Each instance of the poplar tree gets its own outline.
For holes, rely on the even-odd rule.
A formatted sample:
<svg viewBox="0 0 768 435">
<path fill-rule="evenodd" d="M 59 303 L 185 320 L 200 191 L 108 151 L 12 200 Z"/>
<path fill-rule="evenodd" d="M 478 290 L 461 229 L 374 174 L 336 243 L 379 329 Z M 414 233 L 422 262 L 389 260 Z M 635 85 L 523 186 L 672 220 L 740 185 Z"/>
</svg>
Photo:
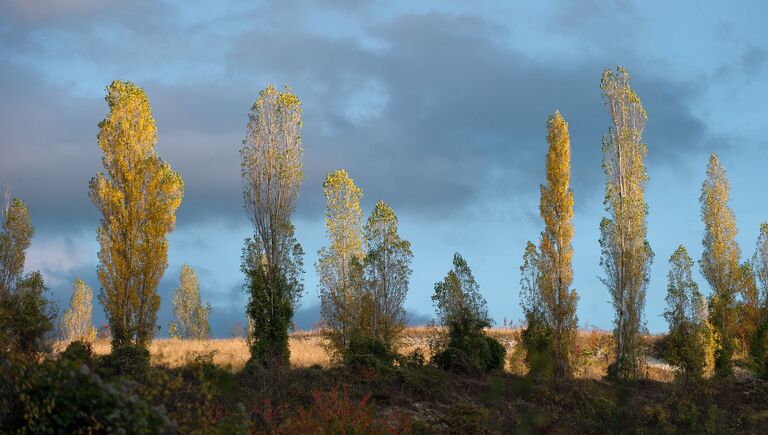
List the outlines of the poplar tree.
<svg viewBox="0 0 768 435">
<path fill-rule="evenodd" d="M 606 176 L 606 183 L 604 204 L 609 216 L 602 219 L 600 227 L 601 265 L 606 275 L 601 279 L 609 290 L 615 311 L 615 322 L 616 360 L 609 368 L 609 376 L 620 379 L 637 379 L 639 374 L 640 352 L 640 333 L 644 326 L 643 316 L 646 290 L 649 280 L 653 253 L 646 239 L 647 231 L 647 206 L 644 199 L 645 184 L 648 178 L 644 162 L 647 150 L 642 140 L 642 135 L 647 119 L 647 115 L 637 95 L 631 87 L 629 75 L 625 69 L 618 67 L 616 73 L 606 68 L 601 81 L 603 98 L 611 116 L 612 124 L 602 142 L 603 161 L 602 165 Z"/>
<path fill-rule="evenodd" d="M 110 326 L 113 347 L 136 344 L 146 347 L 154 336 L 157 314 L 160 303 L 157 287 L 167 267 L 168 234 L 175 227 L 175 212 L 181 202 L 183 194 L 183 183 L 180 175 L 158 156 L 155 147 L 157 139 L 156 128 L 147 97 L 143 89 L 129 82 L 115 81 L 106 88 L 109 113 L 99 124 L 98 143 L 103 153 L 104 172 L 99 174 L 90 181 L 90 199 L 102 215 L 97 233 L 100 246 L 97 271 L 101 287 L 99 299 L 105 309 Z"/>
<path fill-rule="evenodd" d="M 696 378 L 701 377 L 705 370 L 710 369 L 710 334 L 707 316 L 707 308 L 706 301 L 692 277 L 693 262 L 684 246 L 680 245 L 669 259 L 670 269 L 668 273 L 668 283 L 666 300 L 667 306 L 664 316 L 669 325 L 667 360 L 679 369 L 682 374 Z"/>
<path fill-rule="evenodd" d="M 410 267 L 412 256 L 409 242 L 402 239 L 398 233 L 398 220 L 392 208 L 383 201 L 378 201 L 364 228 L 365 243 L 368 249 L 362 264 L 353 259 L 353 264 L 361 269 L 357 272 L 352 272 L 359 277 L 358 283 L 353 283 L 354 299 L 352 344 L 352 353 L 365 353 L 390 363 L 394 356 L 398 338 L 406 323 L 404 304 L 412 271 Z"/>
<path fill-rule="evenodd" d="M 552 347 L 551 352 L 556 376 L 570 376 L 572 369 L 571 361 L 577 326 L 576 307 L 578 297 L 575 290 L 570 288 L 573 280 L 572 260 L 573 250 L 571 243 L 574 232 L 572 221 L 573 217 L 573 193 L 569 186 L 570 178 L 570 140 L 568 130 L 568 125 L 558 111 L 547 120 L 547 139 L 549 146 L 546 162 L 546 176 L 547 184 L 541 186 L 540 214 L 545 225 L 540 241 L 540 275 L 539 284 L 545 309 L 546 319 L 552 333 Z"/>
<path fill-rule="evenodd" d="M 271 85 L 262 90 L 251 109 L 246 135 L 241 152 L 241 173 L 244 187 L 243 194 L 246 212 L 253 225 L 254 235 L 245 242 L 241 268 L 246 276 L 245 290 L 249 293 L 248 316 L 253 327 L 249 335 L 251 358 L 263 365 L 287 365 L 289 361 L 288 328 L 303 291 L 303 251 L 295 236 L 295 231 L 291 219 L 302 181 L 301 102 L 287 85 L 282 93 Z"/>
<path fill-rule="evenodd" d="M 73 283 L 73 290 L 68 310 L 64 313 L 63 318 L 64 335 L 67 341 L 74 341 L 93 342 L 96 336 L 96 330 L 93 324 L 92 317 L 92 306 L 93 291 L 85 282 L 78 278 Z"/>
<path fill-rule="evenodd" d="M 182 266 L 180 274 L 180 285 L 174 289 L 173 294 L 174 313 L 176 321 L 169 326 L 169 334 L 173 337 L 184 339 L 196 339 L 200 340 L 209 338 L 210 334 L 209 317 L 211 310 L 210 304 L 203 305 L 200 297 L 199 286 L 199 281 L 196 273 L 190 266 L 186 264 Z"/>
<path fill-rule="evenodd" d="M 737 231 L 735 216 L 728 205 L 730 187 L 724 170 L 717 155 L 711 154 L 700 198 L 702 219 L 705 227 L 702 257 L 699 263 L 702 274 L 709 284 L 712 290 L 709 303 L 710 309 L 710 320 L 713 327 L 716 341 L 715 362 L 716 374 L 725 375 L 732 373 L 732 359 L 735 348 L 736 318 L 736 296 L 740 289 L 742 274 L 739 263 L 740 249 L 736 241 Z"/>
<path fill-rule="evenodd" d="M 23 201 L 16 198 L 11 199 L 10 195 L 6 193 L 2 209 L 2 225 L 0 229 L 0 301 L 8 299 L 15 284 L 20 278 L 24 268 L 26 250 L 30 245 L 34 232 L 27 207 Z"/>
<path fill-rule="evenodd" d="M 768 223 L 761 223 L 756 249 L 752 262 L 754 266 L 756 279 L 759 286 L 758 291 L 758 306 L 759 320 L 758 327 L 751 345 L 749 351 L 750 356 L 758 372 L 764 376 L 768 376 Z"/>
<path fill-rule="evenodd" d="M 353 325 L 354 304 L 356 299 L 353 270 L 354 262 L 362 263 L 364 256 L 362 219 L 359 203 L 363 193 L 354 183 L 345 170 L 337 170 L 327 175 L 323 187 L 326 198 L 326 210 L 325 214 L 326 230 L 329 246 L 321 248 L 318 252 L 318 260 L 316 267 L 320 283 L 321 313 L 324 324 L 323 332 L 329 348 L 334 358 L 342 358 L 349 348 L 350 330 Z"/>
</svg>

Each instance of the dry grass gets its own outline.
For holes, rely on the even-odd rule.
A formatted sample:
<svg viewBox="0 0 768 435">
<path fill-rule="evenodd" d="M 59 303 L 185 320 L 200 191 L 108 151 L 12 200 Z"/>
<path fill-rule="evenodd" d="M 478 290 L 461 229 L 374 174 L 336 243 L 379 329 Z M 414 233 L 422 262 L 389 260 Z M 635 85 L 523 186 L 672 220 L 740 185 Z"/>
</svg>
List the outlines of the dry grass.
<svg viewBox="0 0 768 435">
<path fill-rule="evenodd" d="M 242 338 L 199 340 L 155 339 L 150 347 L 153 363 L 177 367 L 192 361 L 197 355 L 212 353 L 214 363 L 236 370 L 241 369 L 249 358 L 247 342 Z M 598 330 L 578 331 L 576 346 L 575 377 L 598 380 L 604 376 L 613 357 L 614 350 L 612 337 L 610 332 Z M 326 367 L 330 365 L 330 360 L 322 344 L 322 339 L 318 331 L 296 331 L 290 335 L 291 362 L 294 367 L 307 367 L 315 365 Z M 501 342 L 507 350 L 507 371 L 519 374 L 525 373 L 521 350 L 516 348 L 520 338 L 520 329 L 490 328 L 486 332 Z M 430 358 L 429 343 L 440 332 L 439 328 L 422 326 L 406 328 L 402 338 L 400 348 L 400 353 L 407 354 L 418 349 L 426 358 Z M 656 380 L 669 381 L 673 379 L 673 373 L 669 367 L 651 358 L 643 370 L 645 377 Z M 93 347 L 95 354 L 107 354 L 110 350 L 110 343 L 106 340 L 97 340 Z M 654 341 L 656 336 L 647 338 Z"/>
</svg>

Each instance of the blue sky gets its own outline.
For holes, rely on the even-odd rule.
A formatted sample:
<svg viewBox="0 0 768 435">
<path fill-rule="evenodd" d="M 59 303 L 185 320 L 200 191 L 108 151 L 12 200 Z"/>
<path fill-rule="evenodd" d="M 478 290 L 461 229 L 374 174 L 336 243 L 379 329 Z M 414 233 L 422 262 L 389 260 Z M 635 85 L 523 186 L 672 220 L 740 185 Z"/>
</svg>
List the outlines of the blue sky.
<svg viewBox="0 0 768 435">
<path fill-rule="evenodd" d="M 171 312 L 170 296 L 184 262 L 199 271 L 203 299 L 212 302 L 214 334 L 222 336 L 244 315 L 245 297 L 239 265 L 242 242 L 252 231 L 242 208 L 238 156 L 250 106 L 263 86 L 289 84 L 303 101 L 305 178 L 295 217 L 298 237 L 305 250 L 306 291 L 296 322 L 307 328 L 317 319 L 316 253 L 324 242 L 322 178 L 331 170 L 345 167 L 364 192 L 363 210 L 366 215 L 380 198 L 391 204 L 400 218 L 402 236 L 412 241 L 414 270 L 407 305 L 414 322 L 426 322 L 433 314 L 430 298 L 434 284 L 448 271 L 454 250 L 462 253 L 469 262 L 496 322 L 521 319 L 518 297 L 519 266 L 526 240 L 537 240 L 542 226 L 538 213 L 538 186 L 544 179 L 546 118 L 559 109 L 571 126 L 575 209 L 574 270 L 580 323 L 610 329 L 613 316 L 608 293 L 600 281 L 598 227 L 601 216 L 604 178 L 600 165 L 600 137 L 608 130 L 609 118 L 600 96 L 599 81 L 604 67 L 625 66 L 647 110 L 649 241 L 656 254 L 646 305 L 647 328 L 655 332 L 667 329 L 663 317 L 667 260 L 681 242 L 695 259 L 700 258 L 702 232 L 698 200 L 708 154 L 717 151 L 728 171 L 744 260 L 753 253 L 760 221 L 768 220 L 764 183 L 768 149 L 765 102 L 768 98 L 768 43 L 763 26 L 768 7 L 764 2 L 699 2 L 563 1 L 525 2 L 290 0 L 269 2 L 201 1 L 0 0 L 0 184 L 28 202 L 37 232 L 28 256 L 27 270 L 40 269 L 61 306 L 67 305 L 74 277 L 82 277 L 98 292 L 95 228 L 100 217 L 87 198 L 88 181 L 101 168 L 96 136 L 98 122 L 105 117 L 104 87 L 114 79 L 132 80 L 146 89 L 158 127 L 158 153 L 184 176 L 186 192 L 170 241 L 169 267 L 158 291 L 163 298 L 159 321 L 165 331 Z M 101 307 L 94 309 L 97 324 L 105 322 Z M 696 269 L 696 278 L 706 293 L 710 290 Z"/>
</svg>

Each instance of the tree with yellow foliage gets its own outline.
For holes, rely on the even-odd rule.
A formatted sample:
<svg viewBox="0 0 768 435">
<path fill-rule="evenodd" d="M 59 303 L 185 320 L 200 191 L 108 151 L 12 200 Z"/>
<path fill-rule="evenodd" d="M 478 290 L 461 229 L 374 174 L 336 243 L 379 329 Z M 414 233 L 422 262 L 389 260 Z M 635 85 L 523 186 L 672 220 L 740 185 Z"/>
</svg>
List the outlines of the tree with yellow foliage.
<svg viewBox="0 0 768 435">
<path fill-rule="evenodd" d="M 700 292 L 697 284 L 692 277 L 692 268 L 694 263 L 684 246 L 680 245 L 669 259 L 670 269 L 668 273 L 668 283 L 666 301 L 668 306 L 664 316 L 669 325 L 669 333 L 667 337 L 667 347 L 666 358 L 684 377 L 699 378 L 705 373 L 711 371 L 711 335 L 708 321 L 706 300 Z"/>
<path fill-rule="evenodd" d="M 106 89 L 106 98 L 110 111 L 106 118 L 99 123 L 98 143 L 103 153 L 104 172 L 99 174 L 90 181 L 90 199 L 102 215 L 98 229 L 99 253 L 98 277 L 102 287 L 98 298 L 105 308 L 112 335 L 112 348 L 134 344 L 147 346 L 154 336 L 157 313 L 160 303 L 157 287 L 167 266 L 168 234 L 175 227 L 175 212 L 181 202 L 184 190 L 181 176 L 156 154 L 155 147 L 157 137 L 155 123 L 145 91 L 130 82 L 114 81 Z"/>
<path fill-rule="evenodd" d="M 570 178 L 570 140 L 568 130 L 568 125 L 558 111 L 548 119 L 547 125 L 549 149 L 546 161 L 546 174 L 547 184 L 541 186 L 540 214 L 546 227 L 541 235 L 539 263 L 540 273 L 538 282 L 545 308 L 545 316 L 552 332 L 552 356 L 555 376 L 569 376 L 572 370 L 571 360 L 577 326 L 576 307 L 578 297 L 575 291 L 570 288 L 573 280 L 572 260 L 573 250 L 571 243 L 574 232 L 572 221 L 573 217 L 573 193 L 569 186 Z"/>
<path fill-rule="evenodd" d="M 609 376 L 620 379 L 638 379 L 640 357 L 640 334 L 643 327 L 643 315 L 646 291 L 649 280 L 653 253 L 647 241 L 647 206 L 644 199 L 645 184 L 648 178 L 644 162 L 647 151 L 646 146 L 642 141 L 642 135 L 647 119 L 647 115 L 638 96 L 630 86 L 629 74 L 624 68 L 618 67 L 616 72 L 606 69 L 600 82 L 604 100 L 609 110 L 613 124 L 602 141 L 603 167 L 606 176 L 605 207 L 610 216 L 602 219 L 600 226 L 601 265 L 606 276 L 601 279 L 609 290 L 616 314 L 615 320 L 616 360 L 609 368 Z"/>
<path fill-rule="evenodd" d="M 735 338 L 737 324 L 736 297 L 740 290 L 743 277 L 739 262 L 740 249 L 736 240 L 737 230 L 735 217 L 728 204 L 730 187 L 724 170 L 717 155 L 711 154 L 709 161 L 705 180 L 702 185 L 700 200 L 701 206 L 701 215 L 705 228 L 702 257 L 699 263 L 702 274 L 710 285 L 712 291 L 709 304 L 710 310 L 710 321 L 714 329 L 716 339 L 715 368 L 716 374 L 725 375 L 732 373 L 732 360 L 735 347 Z"/>
<path fill-rule="evenodd" d="M 756 250 L 753 257 L 752 263 L 754 264 L 756 279 L 759 286 L 759 290 L 757 298 L 759 321 L 757 330 L 751 344 L 749 351 L 752 361 L 756 368 L 764 377 L 768 377 L 768 223 L 763 222 L 760 227 L 760 231 L 757 242 Z"/>
<path fill-rule="evenodd" d="M 74 341 L 93 342 L 96 336 L 96 330 L 92 321 L 92 306 L 93 291 L 85 282 L 78 278 L 73 282 L 73 292 L 71 298 L 69 309 L 64 313 L 63 322 L 64 335 L 67 341 Z"/>
<path fill-rule="evenodd" d="M 289 361 L 288 330 L 296 306 L 303 291 L 303 251 L 295 236 L 291 217 L 303 178 L 301 159 L 303 152 L 301 144 L 301 103 L 288 87 L 281 93 L 271 85 L 262 90 L 251 111 L 241 154 L 241 170 L 245 208 L 254 228 L 254 236 L 246 241 L 243 252 L 241 269 L 246 277 L 245 289 L 249 294 L 248 312 L 249 323 L 253 325 L 249 338 L 252 359 L 262 365 L 287 365 Z"/>
<path fill-rule="evenodd" d="M 401 238 L 398 232 L 398 220 L 393 209 L 383 201 L 378 201 L 368 219 L 364 228 L 364 237 L 367 250 L 361 264 L 355 256 L 352 261 L 352 284 L 354 301 L 350 315 L 352 321 L 347 362 L 369 362 L 373 359 L 380 363 L 390 364 L 394 360 L 399 337 L 406 324 L 406 316 L 404 305 L 408 290 L 411 271 L 410 265 L 412 257 L 409 242 Z"/>
<path fill-rule="evenodd" d="M 196 272 L 188 264 L 182 266 L 180 274 L 180 285 L 174 289 L 173 296 L 174 314 L 176 321 L 169 325 L 169 336 L 182 339 L 196 339 L 201 340 L 208 339 L 210 335 L 210 328 L 208 319 L 211 311 L 211 307 L 210 303 L 203 305 L 200 295 L 199 288 L 199 281 Z"/>
<path fill-rule="evenodd" d="M 10 193 L 6 192 L 2 208 L 0 232 L 0 302 L 9 298 L 16 283 L 21 277 L 24 267 L 26 251 L 30 245 L 34 232 L 26 203 L 18 198 L 11 199 Z"/>
<path fill-rule="evenodd" d="M 335 358 L 342 358 L 349 345 L 351 323 L 353 319 L 353 310 L 356 297 L 354 289 L 353 262 L 362 263 L 364 257 L 362 216 L 359 203 L 363 193 L 354 183 L 345 170 L 337 170 L 327 175 L 323 186 L 326 198 L 326 234 L 330 243 L 328 247 L 321 248 L 318 253 L 319 258 L 316 267 L 320 283 L 321 313 L 324 324 L 324 334 L 330 350 Z"/>
</svg>

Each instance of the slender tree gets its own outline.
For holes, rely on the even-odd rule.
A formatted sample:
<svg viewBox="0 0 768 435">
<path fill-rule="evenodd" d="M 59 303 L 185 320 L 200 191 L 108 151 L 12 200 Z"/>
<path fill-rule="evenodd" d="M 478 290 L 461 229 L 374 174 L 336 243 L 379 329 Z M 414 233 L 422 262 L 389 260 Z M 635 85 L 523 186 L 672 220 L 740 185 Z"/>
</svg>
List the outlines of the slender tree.
<svg viewBox="0 0 768 435">
<path fill-rule="evenodd" d="M 606 184 L 604 204 L 609 217 L 603 218 L 600 225 L 601 265 L 606 275 L 601 279 L 610 292 L 615 310 L 615 320 L 616 358 L 609 371 L 609 375 L 621 379 L 637 379 L 640 359 L 640 334 L 644 324 L 643 320 L 646 290 L 649 280 L 653 253 L 646 239 L 647 229 L 647 206 L 644 199 L 644 188 L 648 177 L 644 163 L 647 150 L 642 140 L 642 135 L 647 119 L 647 115 L 637 95 L 630 86 L 630 79 L 626 70 L 620 67 L 614 72 L 606 68 L 601 83 L 602 93 L 612 119 L 612 125 L 607 136 L 603 137 L 603 168 L 606 175 Z"/>
<path fill-rule="evenodd" d="M 547 319 L 547 306 L 540 287 L 541 267 L 541 258 L 536 246 L 528 240 L 523 257 L 523 263 L 520 268 L 521 277 L 520 282 L 520 304 L 525 316 L 526 323 L 522 335 L 522 345 L 526 352 L 525 359 L 529 369 L 529 374 L 535 376 L 548 376 L 553 373 L 552 342 L 552 330 Z"/>
<path fill-rule="evenodd" d="M 365 243 L 368 249 L 361 266 L 360 281 L 352 286 L 355 290 L 354 298 L 353 327 L 356 331 L 352 335 L 352 339 L 359 341 L 358 346 L 365 346 L 360 351 L 369 352 L 374 351 L 382 353 L 381 357 L 389 358 L 394 355 L 398 338 L 406 323 L 404 304 L 412 271 L 410 267 L 412 256 L 409 242 L 402 239 L 398 233 L 398 219 L 390 206 L 382 201 L 378 201 L 364 228 Z"/>
<path fill-rule="evenodd" d="M 190 266 L 185 264 L 182 267 L 180 274 L 180 286 L 174 289 L 173 294 L 174 313 L 176 321 L 169 326 L 169 333 L 171 336 L 183 339 L 207 339 L 210 335 L 209 317 L 211 310 L 210 304 L 203 305 L 200 297 L 199 286 L 199 281 L 196 273 Z"/>
<path fill-rule="evenodd" d="M 342 358 L 349 347 L 350 329 L 352 325 L 354 304 L 356 299 L 353 270 L 354 262 L 362 263 L 364 255 L 362 218 L 359 203 L 362 196 L 362 192 L 344 170 L 338 170 L 327 175 L 323 186 L 326 198 L 326 233 L 330 246 L 321 248 L 318 253 L 319 258 L 316 267 L 320 283 L 321 313 L 325 326 L 323 330 L 330 350 L 335 358 Z"/>
<path fill-rule="evenodd" d="M 739 268 L 739 282 L 735 314 L 737 318 L 736 338 L 742 352 L 749 353 L 758 332 L 762 318 L 760 291 L 758 285 L 754 264 L 749 260 L 742 263 Z"/>
<path fill-rule="evenodd" d="M 548 119 L 547 125 L 549 149 L 546 161 L 546 174 L 547 184 L 541 186 L 540 213 L 545 225 L 540 242 L 540 270 L 541 276 L 539 284 L 546 310 L 546 319 L 552 331 L 552 355 L 556 376 L 570 376 L 572 370 L 571 361 L 577 326 L 576 308 L 578 297 L 575 290 L 570 288 L 573 280 L 572 260 L 573 250 L 571 243 L 574 232 L 572 221 L 573 217 L 573 193 L 569 186 L 570 178 L 570 144 L 568 125 L 558 111 Z"/>
<path fill-rule="evenodd" d="M 768 377 L 768 223 L 761 224 L 755 253 L 752 262 L 754 264 L 756 280 L 759 285 L 758 301 L 757 299 L 759 318 L 758 327 L 749 350 L 750 356 L 758 371 L 763 375 Z"/>
<path fill-rule="evenodd" d="M 253 225 L 254 237 L 245 241 L 242 269 L 246 276 L 245 290 L 249 293 L 248 315 L 254 327 L 250 339 L 251 358 L 264 365 L 287 365 L 289 361 L 288 331 L 293 314 L 303 291 L 301 276 L 303 272 L 303 251 L 296 239 L 291 219 L 302 181 L 301 102 L 288 86 L 282 93 L 269 84 L 259 95 L 251 110 L 246 135 L 241 152 L 241 171 L 244 189 L 243 193 L 246 212 Z"/>
<path fill-rule="evenodd" d="M 63 322 L 64 335 L 67 341 L 74 341 L 93 342 L 96 336 L 96 330 L 93 324 L 92 317 L 92 306 L 93 291 L 85 282 L 78 278 L 73 282 L 73 291 L 68 310 L 64 313 Z"/>
<path fill-rule="evenodd" d="M 2 225 L 0 229 L 0 301 L 8 298 L 15 284 L 23 272 L 25 260 L 25 253 L 31 242 L 34 232 L 26 204 L 17 198 L 10 199 L 10 195 L 6 193 L 2 210 Z"/>
<path fill-rule="evenodd" d="M 705 300 L 692 276 L 693 261 L 688 254 L 684 246 L 680 245 L 669 259 L 670 269 L 668 273 L 668 283 L 666 300 L 667 306 L 664 316 L 669 325 L 667 360 L 681 371 L 683 375 L 696 378 L 700 377 L 709 366 L 710 342 L 710 334 L 707 319 L 707 308 Z"/>
<path fill-rule="evenodd" d="M 714 329 L 717 346 L 715 357 L 715 372 L 722 375 L 730 374 L 732 370 L 732 359 L 735 347 L 736 319 L 736 298 L 742 283 L 742 271 L 739 264 L 740 250 L 736 240 L 737 230 L 735 217 L 728 205 L 730 187 L 724 170 L 716 154 L 712 154 L 709 160 L 706 177 L 703 183 L 700 199 L 701 207 L 701 216 L 705 226 L 702 257 L 700 261 L 701 272 L 711 287 L 710 305 L 710 318 Z"/>
<path fill-rule="evenodd" d="M 155 151 L 156 129 L 146 94 L 141 88 L 129 82 L 114 81 L 106 88 L 109 113 L 99 125 L 98 143 L 103 153 L 104 171 L 90 181 L 90 199 L 102 215 L 98 231 L 98 239 L 100 244 L 98 274 L 102 289 L 98 297 L 105 309 L 111 330 L 113 348 L 128 344 L 147 346 L 154 335 L 157 313 L 160 302 L 157 287 L 167 266 L 168 234 L 175 227 L 175 212 L 182 200 L 183 186 L 181 176 L 159 157 Z"/>
</svg>

